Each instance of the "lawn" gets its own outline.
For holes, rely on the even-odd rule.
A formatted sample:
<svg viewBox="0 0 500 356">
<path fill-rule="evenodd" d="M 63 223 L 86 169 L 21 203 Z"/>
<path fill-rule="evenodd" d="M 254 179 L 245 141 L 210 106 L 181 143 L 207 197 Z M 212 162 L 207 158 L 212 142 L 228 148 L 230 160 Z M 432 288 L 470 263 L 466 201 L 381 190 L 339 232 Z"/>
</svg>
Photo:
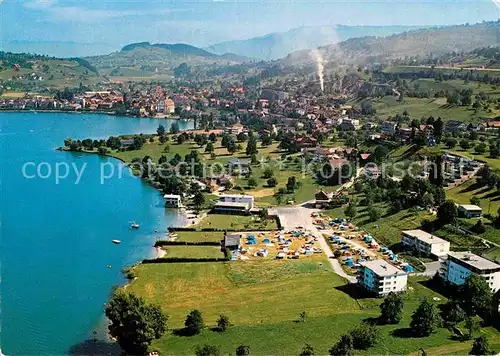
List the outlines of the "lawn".
<svg viewBox="0 0 500 356">
<path fill-rule="evenodd" d="M 166 252 L 166 258 L 222 258 L 225 256 L 221 250 L 220 246 L 164 246 L 162 247 Z"/>
<path fill-rule="evenodd" d="M 201 263 L 186 263 L 139 265 L 135 270 L 138 278 L 127 288 L 150 301 L 160 303 L 170 317 L 169 326 L 173 328 L 182 328 L 186 314 L 193 309 L 199 309 L 203 312 L 207 325 L 214 325 L 218 316 L 222 314 L 227 314 L 234 325 L 253 325 L 263 323 L 276 323 L 287 320 L 291 321 L 296 319 L 301 311 L 306 310 L 311 317 L 360 312 L 358 304 L 346 294 L 334 288 L 344 284 L 343 280 L 330 270 L 326 260 L 318 261 L 303 261 L 299 260 L 289 261 L 267 260 L 265 261 L 244 261 Z"/>
<path fill-rule="evenodd" d="M 258 216 L 243 216 L 235 215 L 213 214 L 209 214 L 195 227 L 200 228 L 213 228 L 252 231 L 277 229 L 277 225 L 275 219 L 270 219 L 263 221 Z"/>
<path fill-rule="evenodd" d="M 221 241 L 224 237 L 224 232 L 202 232 L 196 231 L 198 232 L 186 231 L 180 231 L 175 233 L 179 236 L 176 241 L 197 242 L 217 242 Z"/>
<path fill-rule="evenodd" d="M 198 335 L 189 337 L 182 336 L 174 331 L 153 343 L 152 347 L 164 354 L 174 354 L 178 355 L 193 354 L 196 347 L 206 344 L 217 345 L 223 354 L 233 354 L 237 346 L 243 344 L 250 346 L 252 355 L 285 355 L 298 354 L 306 343 L 314 347 L 316 354 L 327 354 L 329 349 L 342 335 L 367 318 L 376 317 L 379 313 L 379 305 L 382 299 L 362 298 L 356 302 L 350 295 L 350 288 L 345 288 L 343 281 L 323 264 L 313 261 L 274 261 L 266 260 L 251 262 L 210 263 L 155 265 L 141 265 L 136 268 L 138 278 L 128 287 L 134 292 L 161 305 L 170 317 L 169 329 L 182 328 L 186 313 L 196 308 L 202 311 L 207 328 Z M 451 333 L 445 329 L 439 329 L 435 334 L 425 338 L 413 338 L 404 336 L 410 322 L 411 315 L 423 297 L 440 299 L 434 303 L 442 303 L 447 300 L 421 283 L 422 279 L 410 279 L 408 292 L 405 297 L 404 317 L 399 325 L 378 326 L 382 337 L 376 346 L 365 351 L 356 351 L 356 354 L 366 355 L 381 354 L 409 354 L 422 348 L 426 350 L 447 350 L 467 353 L 470 349 L 470 342 L 460 343 L 450 339 Z M 220 313 L 228 315 L 232 326 L 223 333 L 212 330 Z M 492 345 L 500 344 L 498 332 L 491 328 L 483 328 L 481 332 L 488 336 Z M 305 322 L 296 322 L 300 311 L 306 311 L 307 315 Z"/>
<path fill-rule="evenodd" d="M 403 113 L 406 109 L 412 118 L 418 118 L 431 116 L 440 117 L 445 121 L 450 120 L 456 120 L 466 122 L 482 122 L 484 118 L 493 118 L 499 115 L 500 111 L 494 111 L 490 113 L 483 111 L 478 111 L 477 113 L 473 110 L 468 108 L 457 106 L 451 106 L 446 103 L 446 98 L 415 98 L 405 97 L 403 102 L 398 101 L 398 98 L 394 96 L 388 96 L 381 98 L 372 100 L 377 111 L 376 114 L 382 117 L 394 116 Z M 356 99 L 353 104 L 360 106 L 362 101 Z"/>
<path fill-rule="evenodd" d="M 489 212 L 495 215 L 500 206 L 500 192 L 496 188 L 482 187 L 476 183 L 475 179 L 471 180 L 467 181 L 460 185 L 447 190 L 447 197 L 460 204 L 470 204 L 470 200 L 472 197 L 476 197 L 480 199 L 480 206 L 485 214 Z"/>
</svg>

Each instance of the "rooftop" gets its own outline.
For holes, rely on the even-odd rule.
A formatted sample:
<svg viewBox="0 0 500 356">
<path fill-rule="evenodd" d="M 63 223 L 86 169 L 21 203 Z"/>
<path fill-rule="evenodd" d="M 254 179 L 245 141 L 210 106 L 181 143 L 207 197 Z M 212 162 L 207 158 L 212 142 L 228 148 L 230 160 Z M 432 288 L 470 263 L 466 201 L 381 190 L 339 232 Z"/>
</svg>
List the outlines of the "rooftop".
<svg viewBox="0 0 500 356">
<path fill-rule="evenodd" d="M 405 234 L 414 238 L 416 238 L 429 244 L 440 243 L 446 243 L 447 241 L 443 239 L 433 235 L 421 230 L 406 230 L 408 231 L 403 231 L 403 234 Z"/>
<path fill-rule="evenodd" d="M 500 265 L 497 264 L 482 257 L 476 255 L 470 252 L 449 252 L 448 255 L 453 258 L 457 259 L 468 265 L 472 266 L 480 270 L 487 270 L 496 269 L 500 270 Z"/>
<path fill-rule="evenodd" d="M 232 198 L 239 199 L 244 198 L 249 199 L 253 199 L 255 198 L 251 195 L 246 195 L 228 194 L 222 194 L 218 197 L 220 197 L 220 199 L 227 198 Z"/>
<path fill-rule="evenodd" d="M 169 194 L 165 194 L 164 197 L 166 199 L 170 198 L 175 199 L 181 199 L 181 196 L 179 195 Z"/>
<path fill-rule="evenodd" d="M 482 211 L 482 208 L 476 205 L 475 205 L 462 204 L 458 206 L 466 210 L 471 211 Z"/>
<path fill-rule="evenodd" d="M 373 261 L 361 262 L 360 265 L 365 267 L 371 270 L 380 277 L 389 276 L 400 274 L 407 274 L 404 271 L 390 264 L 384 260 L 375 260 Z"/>
</svg>

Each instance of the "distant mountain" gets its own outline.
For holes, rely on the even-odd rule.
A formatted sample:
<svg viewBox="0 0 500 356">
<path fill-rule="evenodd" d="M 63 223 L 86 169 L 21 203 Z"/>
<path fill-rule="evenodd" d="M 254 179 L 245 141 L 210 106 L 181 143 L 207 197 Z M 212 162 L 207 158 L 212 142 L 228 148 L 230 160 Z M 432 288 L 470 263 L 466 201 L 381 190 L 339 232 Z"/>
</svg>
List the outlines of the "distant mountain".
<svg viewBox="0 0 500 356">
<path fill-rule="evenodd" d="M 336 26 L 306 27 L 296 28 L 286 32 L 280 33 L 272 33 L 264 36 L 243 40 L 231 41 L 219 43 L 205 48 L 205 50 L 218 54 L 229 53 L 233 53 L 247 57 L 265 60 L 272 60 L 283 58 L 290 53 L 296 51 L 306 49 L 312 49 L 317 47 L 340 42 L 351 38 L 369 36 L 385 36 L 425 27 L 423 26 L 350 26 L 338 25 Z"/>
<path fill-rule="evenodd" d="M 367 37 L 350 39 L 337 44 L 320 47 L 319 52 L 329 67 L 341 64 L 364 64 L 373 63 L 408 57 L 416 57 L 439 56 L 452 52 L 470 52 L 477 48 L 500 45 L 500 21 L 494 22 L 485 22 L 473 25 L 462 25 L 416 30 L 381 38 L 377 37 Z M 313 62 L 312 51 L 304 50 L 290 54 L 279 63 L 282 65 L 299 67 L 310 66 Z"/>
<path fill-rule="evenodd" d="M 134 76 L 146 76 L 155 73 L 169 73 L 174 69 L 184 63 L 191 67 L 198 66 L 204 66 L 208 67 L 219 66 L 226 66 L 248 62 L 249 59 L 241 56 L 230 54 L 218 55 L 197 47 L 186 44 L 152 44 L 148 42 L 141 42 L 127 45 L 122 48 L 121 51 L 112 53 L 107 55 L 87 57 L 87 60 L 104 74 L 117 75 L 126 75 L 123 73 L 134 73 Z"/>
<path fill-rule="evenodd" d="M 30 41 L 15 40 L 6 42 L 3 43 L 3 51 L 16 53 L 33 53 L 61 58 L 84 57 L 106 54 L 117 50 L 117 46 L 104 43 L 81 43 L 70 41 Z"/>
</svg>

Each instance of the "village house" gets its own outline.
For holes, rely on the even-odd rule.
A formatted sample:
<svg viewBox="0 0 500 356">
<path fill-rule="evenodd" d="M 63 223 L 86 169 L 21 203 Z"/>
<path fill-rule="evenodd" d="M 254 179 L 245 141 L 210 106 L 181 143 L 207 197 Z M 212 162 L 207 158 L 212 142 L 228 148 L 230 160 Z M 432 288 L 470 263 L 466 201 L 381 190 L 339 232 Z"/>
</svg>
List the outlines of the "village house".
<svg viewBox="0 0 500 356">
<path fill-rule="evenodd" d="M 396 131 L 397 125 L 397 123 L 388 121 L 384 121 L 379 125 L 379 129 L 381 133 L 389 135 L 394 135 Z"/>
<path fill-rule="evenodd" d="M 254 197 L 249 195 L 219 195 L 219 201 L 215 204 L 214 209 L 215 212 L 234 214 L 249 214 L 251 209 L 253 209 L 254 205 Z"/>
<path fill-rule="evenodd" d="M 343 118 L 339 126 L 340 130 L 343 131 L 354 131 L 360 128 L 360 123 L 358 119 Z"/>
<path fill-rule="evenodd" d="M 321 209 L 323 208 L 327 208 L 333 196 L 333 193 L 327 192 L 321 190 L 315 194 L 315 205 L 314 203 L 315 208 Z"/>
<path fill-rule="evenodd" d="M 239 249 L 241 246 L 241 235 L 239 234 L 226 234 L 222 243 L 223 248 L 226 249 L 231 250 L 231 251 Z"/>
<path fill-rule="evenodd" d="M 317 145 L 317 141 L 315 138 L 306 136 L 304 137 L 300 137 L 296 138 L 296 143 L 301 150 L 307 148 L 316 147 Z"/>
<path fill-rule="evenodd" d="M 467 125 L 464 123 L 458 121 L 452 120 L 450 120 L 446 122 L 444 126 L 443 131 L 447 133 L 455 133 L 464 132 L 466 129 L 467 131 Z"/>
</svg>

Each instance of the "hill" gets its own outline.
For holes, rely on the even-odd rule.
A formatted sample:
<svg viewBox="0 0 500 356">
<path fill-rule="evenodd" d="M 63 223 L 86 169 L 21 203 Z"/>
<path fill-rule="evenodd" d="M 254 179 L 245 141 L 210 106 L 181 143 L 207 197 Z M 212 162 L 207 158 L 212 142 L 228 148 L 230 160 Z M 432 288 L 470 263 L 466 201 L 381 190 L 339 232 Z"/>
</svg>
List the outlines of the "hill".
<svg viewBox="0 0 500 356">
<path fill-rule="evenodd" d="M 356 37 L 362 37 L 370 35 L 381 36 L 386 36 L 407 31 L 412 29 L 421 28 L 416 26 L 350 26 L 338 25 L 336 26 L 306 27 L 296 28 L 286 32 L 278 33 L 272 33 L 264 36 L 256 37 L 245 40 L 240 40 L 223 42 L 206 47 L 206 50 L 217 54 L 232 53 L 252 58 L 264 60 L 273 60 L 283 58 L 290 53 L 296 51 L 304 49 L 312 49 L 317 47 L 339 42 Z"/>
<path fill-rule="evenodd" d="M 86 59 L 103 73 L 113 76 L 148 76 L 160 74 L 165 74 L 172 75 L 173 71 L 181 65 L 187 64 L 190 67 L 204 67 L 207 69 L 217 66 L 228 66 L 242 63 L 250 60 L 239 56 L 230 54 L 218 55 L 197 47 L 186 44 L 152 44 L 148 42 L 142 42 L 126 45 L 121 50 L 107 55 L 88 57 Z"/>
<path fill-rule="evenodd" d="M 419 58 L 431 56 L 440 56 L 452 52 L 469 52 L 477 48 L 499 45 L 500 41 L 500 21 L 488 22 L 472 25 L 462 25 L 416 30 L 381 38 L 373 37 L 353 38 L 334 45 L 330 45 L 319 48 L 319 52 L 330 67 L 341 64 L 370 64 L 386 62 L 407 57 Z M 285 66 L 310 66 L 313 62 L 311 51 L 301 51 L 290 54 L 280 62 Z"/>
<path fill-rule="evenodd" d="M 22 91 L 38 91 L 49 88 L 77 87 L 81 83 L 82 85 L 93 84 L 100 78 L 97 69 L 84 59 L 76 58 L 63 59 L 59 58 L 21 53 L 0 52 L 0 82 L 5 86 L 11 87 L 13 91 L 17 90 Z"/>
</svg>

